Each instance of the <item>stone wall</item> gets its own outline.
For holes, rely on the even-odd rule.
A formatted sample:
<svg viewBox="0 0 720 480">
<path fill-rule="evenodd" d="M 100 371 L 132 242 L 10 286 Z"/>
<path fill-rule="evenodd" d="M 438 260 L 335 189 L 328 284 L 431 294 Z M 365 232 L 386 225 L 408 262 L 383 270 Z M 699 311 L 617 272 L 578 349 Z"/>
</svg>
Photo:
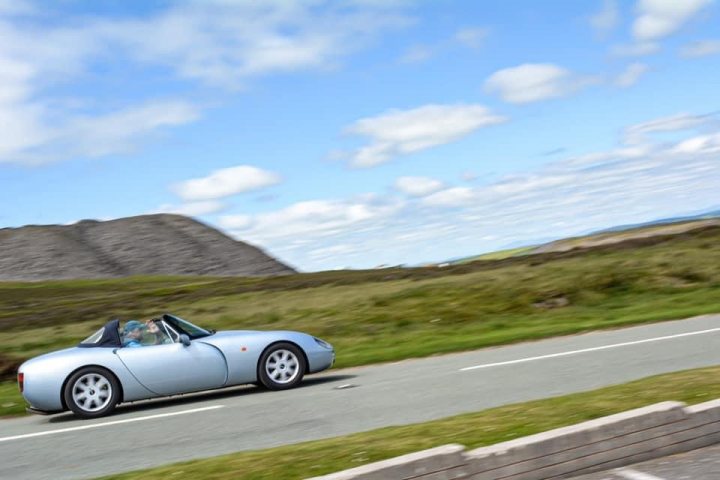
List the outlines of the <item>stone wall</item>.
<svg viewBox="0 0 720 480">
<path fill-rule="evenodd" d="M 457 480 L 461 479 L 484 480 L 538 480 L 567 478 L 587 473 L 609 469 L 663 456 L 687 451 L 720 442 L 720 399 L 689 407 L 680 402 L 666 402 L 490 446 L 468 451 L 461 445 L 451 444 L 311 479 L 314 480 Z"/>
</svg>

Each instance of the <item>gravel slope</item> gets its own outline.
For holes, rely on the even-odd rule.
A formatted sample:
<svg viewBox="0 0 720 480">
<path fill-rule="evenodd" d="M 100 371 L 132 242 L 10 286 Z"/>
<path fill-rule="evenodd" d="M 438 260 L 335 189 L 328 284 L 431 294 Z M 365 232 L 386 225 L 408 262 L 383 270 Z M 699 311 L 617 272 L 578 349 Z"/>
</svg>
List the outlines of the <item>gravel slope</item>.
<svg viewBox="0 0 720 480">
<path fill-rule="evenodd" d="M 258 248 L 235 240 L 215 229 L 189 218 L 177 215 L 159 214 L 125 218 L 103 222 L 87 220 L 71 225 L 30 226 L 0 229 L 0 280 L 36 281 L 41 280 L 121 277 L 132 275 L 202 275 L 225 276 L 268 276 L 294 273 L 293 269 L 268 255 Z"/>
</svg>

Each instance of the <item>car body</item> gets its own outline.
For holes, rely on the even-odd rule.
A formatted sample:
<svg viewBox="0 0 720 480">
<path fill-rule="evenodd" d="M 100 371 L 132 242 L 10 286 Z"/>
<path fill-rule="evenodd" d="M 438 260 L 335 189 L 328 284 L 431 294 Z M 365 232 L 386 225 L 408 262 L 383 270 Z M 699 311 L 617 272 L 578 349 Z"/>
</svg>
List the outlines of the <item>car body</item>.
<svg viewBox="0 0 720 480">
<path fill-rule="evenodd" d="M 305 373 L 315 373 L 330 368 L 334 362 L 335 352 L 330 344 L 305 333 L 290 331 L 221 331 L 205 330 L 174 315 L 165 314 L 152 321 L 163 330 L 154 336 L 164 340 L 137 348 L 125 347 L 118 320 L 111 321 L 77 346 L 39 356 L 25 362 L 18 369 L 18 381 L 22 393 L 29 406 L 28 411 L 45 414 L 71 410 L 79 417 L 92 418 L 108 414 L 119 403 L 253 383 L 275 390 L 292 388 L 300 382 Z"/>
</svg>

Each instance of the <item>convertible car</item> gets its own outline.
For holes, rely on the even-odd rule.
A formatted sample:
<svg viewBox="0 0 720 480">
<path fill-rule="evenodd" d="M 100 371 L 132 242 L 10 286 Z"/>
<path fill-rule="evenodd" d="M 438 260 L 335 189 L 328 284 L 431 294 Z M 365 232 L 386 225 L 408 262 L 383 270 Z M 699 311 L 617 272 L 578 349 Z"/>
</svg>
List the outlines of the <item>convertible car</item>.
<svg viewBox="0 0 720 480">
<path fill-rule="evenodd" d="M 304 333 L 289 331 L 220 331 L 206 330 L 176 316 L 167 314 L 144 324 L 134 320 L 126 322 L 121 330 L 119 320 L 113 320 L 75 347 L 35 357 L 22 364 L 18 371 L 18 385 L 32 413 L 48 414 L 69 410 L 81 418 L 94 418 L 110 414 L 119 403 L 245 384 L 257 384 L 272 390 L 288 389 L 297 385 L 306 373 L 316 373 L 332 367 L 335 357 L 333 347 L 324 341 Z"/>
</svg>

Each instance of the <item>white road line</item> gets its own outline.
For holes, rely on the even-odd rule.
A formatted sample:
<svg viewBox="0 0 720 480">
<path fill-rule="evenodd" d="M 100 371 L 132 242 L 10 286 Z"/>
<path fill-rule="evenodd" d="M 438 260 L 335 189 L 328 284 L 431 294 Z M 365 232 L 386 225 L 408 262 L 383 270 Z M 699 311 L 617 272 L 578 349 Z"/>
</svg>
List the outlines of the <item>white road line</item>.
<svg viewBox="0 0 720 480">
<path fill-rule="evenodd" d="M 187 414 L 223 408 L 224 404 L 212 406 L 160 414 L 114 421 L 74 427 L 52 430 L 20 435 L 5 437 L 0 437 L 0 442 L 16 440 L 29 438 L 56 434 L 83 430 L 141 421 Z"/>
<path fill-rule="evenodd" d="M 705 330 L 678 334 L 641 340 L 621 343 L 564 352 L 525 358 L 502 362 L 479 365 L 461 368 L 460 371 L 466 371 L 515 364 L 547 359 L 567 356 L 596 351 L 635 345 L 646 343 L 661 341 L 690 336 L 716 332 L 720 332 L 720 328 L 714 328 Z"/>
<path fill-rule="evenodd" d="M 616 475 L 620 476 L 629 480 L 665 480 L 661 478 L 653 475 L 652 475 L 630 469 L 620 469 L 614 472 Z"/>
</svg>

